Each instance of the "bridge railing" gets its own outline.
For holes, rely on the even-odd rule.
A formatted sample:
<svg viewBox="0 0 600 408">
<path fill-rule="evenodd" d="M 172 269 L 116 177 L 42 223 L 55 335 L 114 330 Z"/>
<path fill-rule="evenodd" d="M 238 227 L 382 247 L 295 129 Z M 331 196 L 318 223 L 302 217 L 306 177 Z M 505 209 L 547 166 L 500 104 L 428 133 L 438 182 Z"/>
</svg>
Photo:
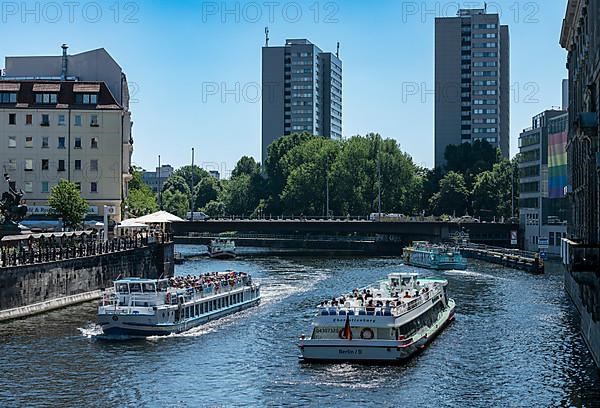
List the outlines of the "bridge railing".
<svg viewBox="0 0 600 408">
<path fill-rule="evenodd" d="M 302 240 L 325 241 L 332 241 L 336 242 L 347 241 L 355 242 L 359 241 L 370 242 L 375 242 L 375 237 L 371 236 L 361 236 L 349 235 L 345 236 L 341 235 L 326 235 L 304 234 L 292 235 L 294 234 L 270 234 L 248 233 L 223 234 L 205 233 L 199 233 L 191 232 L 182 238 L 191 238 L 214 239 L 220 238 L 239 239 L 273 240 Z"/>
<path fill-rule="evenodd" d="M 156 233 L 158 234 L 139 234 L 116 237 L 106 241 L 99 236 L 72 238 L 61 240 L 50 238 L 41 239 L 25 236 L 23 240 L 16 241 L 9 244 L 3 242 L 0 248 L 0 269 L 4 268 L 28 265 L 32 265 L 106 254 L 115 253 L 145 247 L 157 243 L 173 242 L 171 234 Z"/>
</svg>

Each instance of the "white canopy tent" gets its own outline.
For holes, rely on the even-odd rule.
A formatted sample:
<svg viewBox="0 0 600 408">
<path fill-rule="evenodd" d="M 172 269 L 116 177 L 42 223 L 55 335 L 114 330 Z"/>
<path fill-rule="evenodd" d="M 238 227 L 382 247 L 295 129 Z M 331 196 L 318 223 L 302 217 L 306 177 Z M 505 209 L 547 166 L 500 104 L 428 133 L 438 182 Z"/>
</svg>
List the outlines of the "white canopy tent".
<svg viewBox="0 0 600 408">
<path fill-rule="evenodd" d="M 154 213 L 134 219 L 135 223 L 148 224 L 164 224 L 173 222 L 184 221 L 184 220 L 177 216 L 169 213 L 165 211 L 159 211 Z"/>
</svg>

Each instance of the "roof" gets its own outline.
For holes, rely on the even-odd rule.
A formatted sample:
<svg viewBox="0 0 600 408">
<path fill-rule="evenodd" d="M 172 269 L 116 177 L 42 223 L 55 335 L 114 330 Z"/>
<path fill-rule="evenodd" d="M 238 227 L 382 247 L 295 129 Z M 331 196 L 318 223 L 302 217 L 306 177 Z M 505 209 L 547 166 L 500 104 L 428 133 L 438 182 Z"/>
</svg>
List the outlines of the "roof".
<svg viewBox="0 0 600 408">
<path fill-rule="evenodd" d="M 0 82 L 0 91 L 11 92 L 18 92 L 20 89 L 20 84 L 18 83 L 8 83 Z"/>
<path fill-rule="evenodd" d="M 169 213 L 165 211 L 158 211 L 158 212 L 137 218 L 135 222 L 146 224 L 156 224 L 169 223 L 177 221 L 185 221 L 177 216 Z"/>
<path fill-rule="evenodd" d="M 73 92 L 78 93 L 99 93 L 100 91 L 100 84 L 77 83 L 75 83 L 73 87 Z"/>
<path fill-rule="evenodd" d="M 84 82 L 70 81 L 14 80 L 7 79 L 5 80 L 0 80 L 0 91 L 17 92 L 17 98 L 16 103 L 0 103 L 0 107 L 21 108 L 29 108 L 41 106 L 45 109 L 66 109 L 70 108 L 92 110 L 119 110 L 123 109 L 115 99 L 105 83 L 85 81 Z M 57 93 L 57 103 L 51 105 L 47 104 L 39 105 L 36 101 L 35 95 L 40 92 Z M 76 96 L 84 92 L 94 93 L 98 95 L 97 104 L 76 104 Z"/>
<path fill-rule="evenodd" d="M 35 92 L 60 92 L 61 87 L 61 83 L 37 83 L 33 85 L 33 87 L 32 91 Z"/>
</svg>

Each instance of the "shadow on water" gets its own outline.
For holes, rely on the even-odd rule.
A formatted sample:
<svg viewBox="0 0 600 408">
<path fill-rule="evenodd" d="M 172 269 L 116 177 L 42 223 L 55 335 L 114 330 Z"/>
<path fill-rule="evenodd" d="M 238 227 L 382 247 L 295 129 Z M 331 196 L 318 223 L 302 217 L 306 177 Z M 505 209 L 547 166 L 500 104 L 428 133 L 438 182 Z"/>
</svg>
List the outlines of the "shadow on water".
<svg viewBox="0 0 600 408">
<path fill-rule="evenodd" d="M 299 364 L 297 342 L 300 334 L 308 334 L 315 305 L 322 300 L 374 282 L 391 272 L 417 270 L 402 265 L 397 258 L 314 257 L 280 257 L 256 255 L 249 259 L 241 258 L 231 261 L 193 260 L 177 266 L 177 273 L 182 275 L 230 269 L 248 271 L 262 284 L 263 302 L 259 306 L 177 335 L 130 342 L 102 342 L 93 340 L 96 304 L 90 303 L 32 318 L 0 325 L 0 406 L 79 406 L 83 400 L 94 406 L 228 406 L 389 407 L 409 404 L 419 407 L 491 407 L 599 406 L 600 398 L 600 379 L 578 331 L 577 315 L 563 289 L 561 272 L 553 270 L 541 277 L 477 262 L 470 264 L 468 271 L 418 272 L 448 279 L 450 293 L 457 303 L 456 319 L 422 354 L 400 366 L 369 366 L 349 364 Z"/>
</svg>

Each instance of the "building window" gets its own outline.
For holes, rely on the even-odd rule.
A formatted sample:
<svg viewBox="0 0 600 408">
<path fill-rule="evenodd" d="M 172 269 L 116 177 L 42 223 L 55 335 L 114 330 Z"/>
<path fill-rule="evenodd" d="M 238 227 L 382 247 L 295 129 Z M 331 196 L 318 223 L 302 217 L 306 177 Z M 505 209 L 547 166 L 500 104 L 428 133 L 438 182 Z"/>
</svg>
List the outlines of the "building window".
<svg viewBox="0 0 600 408">
<path fill-rule="evenodd" d="M 48 114 L 42 114 L 42 117 L 41 126 L 45 126 L 46 127 L 50 125 L 49 116 Z"/>
<path fill-rule="evenodd" d="M 7 165 L 7 171 L 16 171 L 17 167 L 17 163 L 16 159 L 9 159 Z"/>
<path fill-rule="evenodd" d="M 41 192 L 44 193 L 49 193 L 49 182 L 47 181 L 43 181 L 41 184 Z"/>
<path fill-rule="evenodd" d="M 25 193 L 32 193 L 33 191 L 33 182 L 24 182 L 24 189 Z"/>
<path fill-rule="evenodd" d="M 11 148 L 16 148 L 17 146 L 16 136 L 9 136 L 8 139 L 8 147 Z"/>
<path fill-rule="evenodd" d="M 25 171 L 33 171 L 33 159 L 25 159 Z"/>
<path fill-rule="evenodd" d="M 42 170 L 49 170 L 49 160 L 47 159 L 42 159 Z"/>
<path fill-rule="evenodd" d="M 64 149 L 66 148 L 65 143 L 65 137 L 59 137 L 58 140 L 58 149 Z"/>
<path fill-rule="evenodd" d="M 80 137 L 76 137 L 75 139 L 74 148 L 77 149 L 81 149 L 82 147 L 81 139 Z"/>
<path fill-rule="evenodd" d="M 12 103 L 16 103 L 17 101 L 17 95 L 16 93 L 8 92 L 4 92 L 0 93 L 0 103 L 5 104 Z"/>
<path fill-rule="evenodd" d="M 57 102 L 57 94 L 51 94 L 46 93 L 42 94 L 36 94 L 36 104 L 47 104 L 45 105 L 52 104 L 56 104 Z"/>
<path fill-rule="evenodd" d="M 81 162 L 82 164 L 81 160 L 75 160 L 74 164 L 75 170 L 81 170 Z"/>
<path fill-rule="evenodd" d="M 65 126 L 65 115 L 62 115 L 62 114 L 58 116 L 58 125 L 61 126 Z"/>
<path fill-rule="evenodd" d="M 98 189 L 97 191 L 97 182 L 91 182 L 90 185 L 90 189 L 91 193 L 97 193 Z"/>
<path fill-rule="evenodd" d="M 98 98 L 97 94 L 76 94 L 75 97 L 75 103 L 81 105 L 96 105 L 98 100 Z"/>
<path fill-rule="evenodd" d="M 49 138 L 45 136 L 43 137 L 42 138 L 42 145 L 41 147 L 46 149 L 49 148 Z"/>
<path fill-rule="evenodd" d="M 16 114 L 12 113 L 10 113 L 9 116 L 9 125 L 16 125 Z"/>
<path fill-rule="evenodd" d="M 98 147 L 98 142 L 97 138 L 93 138 L 95 137 L 91 138 L 90 148 L 91 147 L 93 149 L 97 149 Z"/>
<path fill-rule="evenodd" d="M 74 126 L 82 126 L 82 116 L 80 115 L 75 115 L 74 120 Z"/>
<path fill-rule="evenodd" d="M 90 122 L 90 126 L 93 127 L 99 127 L 98 119 L 98 115 L 94 115 L 96 114 L 92 115 L 91 114 Z"/>
<path fill-rule="evenodd" d="M 98 160 L 91 160 L 90 163 L 90 171 L 98 171 Z"/>
<path fill-rule="evenodd" d="M 26 136 L 25 139 L 25 148 L 33 148 L 33 137 L 31 136 Z"/>
<path fill-rule="evenodd" d="M 33 116 L 32 114 L 28 114 L 27 113 L 26 118 L 25 124 L 28 125 L 32 125 L 33 121 Z"/>
<path fill-rule="evenodd" d="M 59 160 L 58 163 L 58 170 L 59 172 L 63 172 L 66 171 L 65 166 L 65 160 Z"/>
</svg>

